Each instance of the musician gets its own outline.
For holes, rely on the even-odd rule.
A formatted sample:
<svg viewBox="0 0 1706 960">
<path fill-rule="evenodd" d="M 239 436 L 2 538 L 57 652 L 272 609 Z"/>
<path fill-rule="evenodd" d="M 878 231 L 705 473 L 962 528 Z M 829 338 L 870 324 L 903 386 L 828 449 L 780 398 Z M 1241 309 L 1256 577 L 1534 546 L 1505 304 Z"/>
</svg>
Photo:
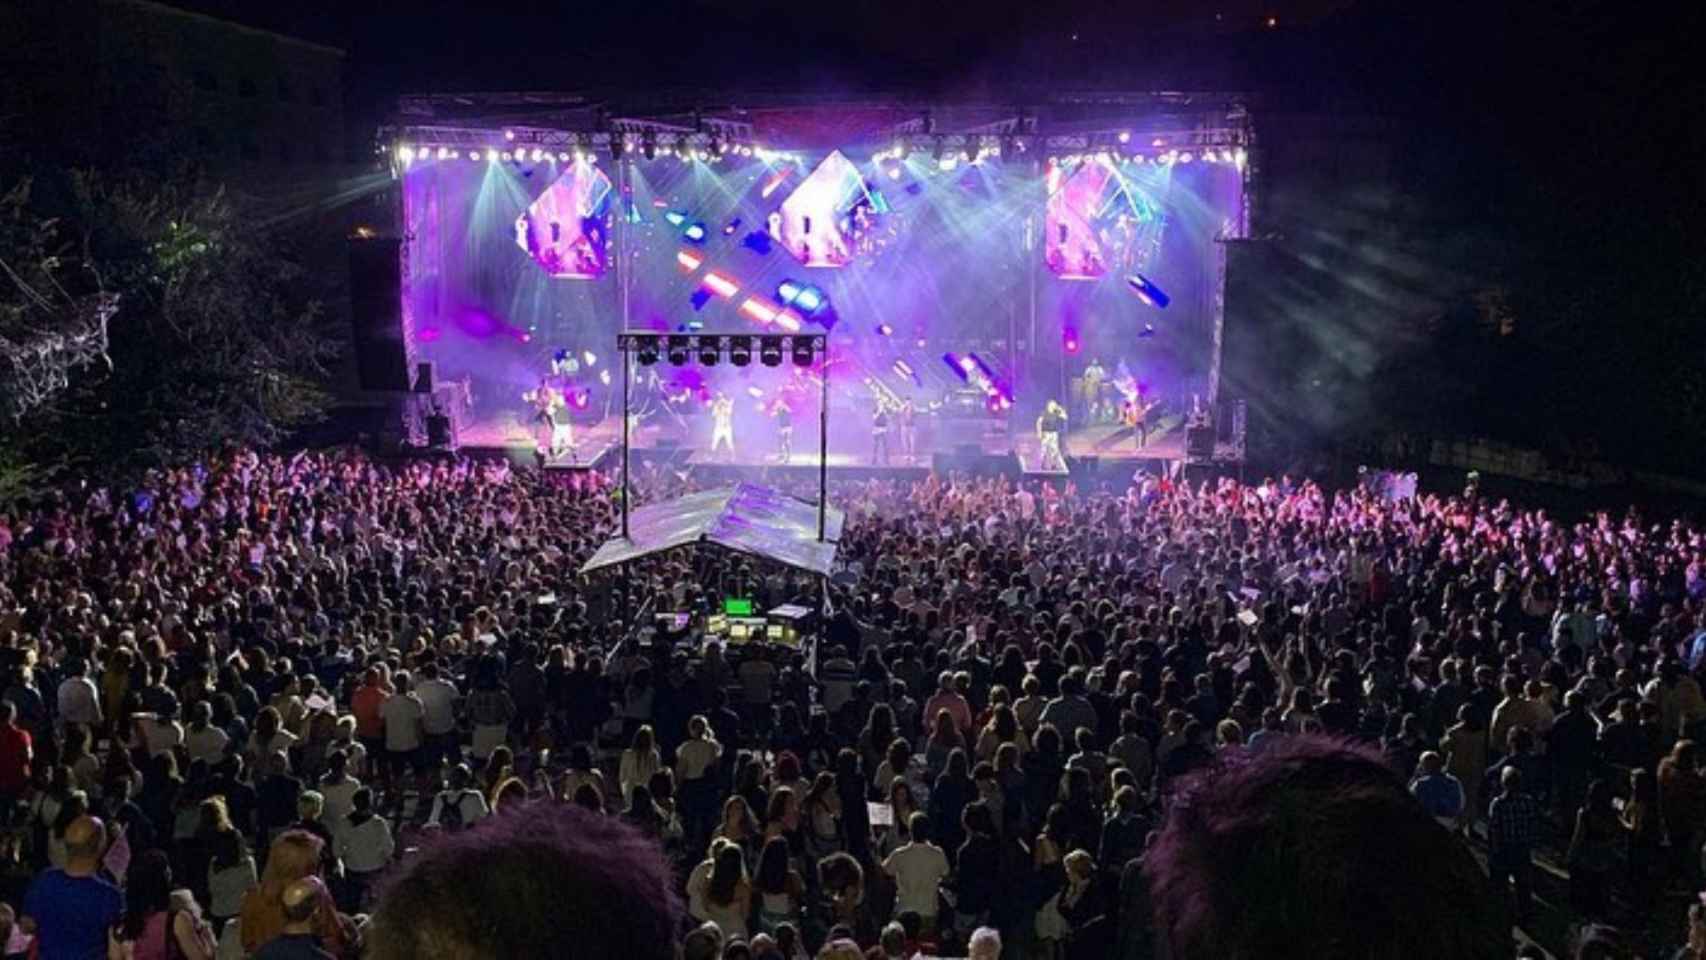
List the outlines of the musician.
<svg viewBox="0 0 1706 960">
<path fill-rule="evenodd" d="M 909 398 L 902 401 L 899 408 L 897 417 L 903 454 L 910 463 L 916 459 L 916 412 L 913 401 Z"/>
<path fill-rule="evenodd" d="M 889 405 L 884 399 L 878 398 L 872 422 L 873 451 L 872 464 L 888 465 L 889 461 L 888 433 L 890 424 Z"/>
<path fill-rule="evenodd" d="M 791 459 L 791 443 L 793 430 L 791 409 L 786 399 L 778 399 L 772 410 L 772 414 L 776 420 L 780 463 L 787 464 Z"/>
<path fill-rule="evenodd" d="M 714 456 L 722 447 L 727 447 L 728 456 L 732 459 L 734 455 L 733 420 L 734 404 L 731 398 L 719 390 L 712 404 L 713 430 L 711 452 Z"/>
<path fill-rule="evenodd" d="M 1106 382 L 1107 374 L 1097 358 L 1092 358 L 1083 375 L 1083 391 L 1086 417 L 1089 422 L 1097 422 L 1101 405 L 1102 385 Z"/>
<path fill-rule="evenodd" d="M 1044 469 L 1065 470 L 1065 465 L 1061 441 L 1067 425 L 1067 411 L 1058 401 L 1050 400 L 1036 422 L 1036 430 L 1040 445 L 1040 464 Z"/>
<path fill-rule="evenodd" d="M 1149 428 L 1148 415 L 1157 402 L 1147 402 L 1141 389 L 1129 396 L 1123 405 L 1122 418 L 1127 428 L 1132 431 L 1137 440 L 1136 448 L 1141 450 L 1147 445 Z"/>
<path fill-rule="evenodd" d="M 572 423 L 564 413 L 566 401 L 562 392 L 552 387 L 548 377 L 542 377 L 536 389 L 525 394 L 523 398 L 532 404 L 534 422 L 543 426 L 548 430 L 548 440 L 545 445 L 551 457 L 556 457 L 573 447 Z"/>
</svg>

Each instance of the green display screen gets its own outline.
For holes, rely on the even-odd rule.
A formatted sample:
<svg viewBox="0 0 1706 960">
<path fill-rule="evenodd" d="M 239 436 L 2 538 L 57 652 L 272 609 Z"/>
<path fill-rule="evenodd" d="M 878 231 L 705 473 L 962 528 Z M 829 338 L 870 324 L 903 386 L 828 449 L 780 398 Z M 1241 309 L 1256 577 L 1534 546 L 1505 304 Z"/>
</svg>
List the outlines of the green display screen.
<svg viewBox="0 0 1706 960">
<path fill-rule="evenodd" d="M 737 598 L 725 598 L 724 605 L 724 613 L 729 616 L 752 616 L 754 608 L 753 601 L 749 599 Z"/>
</svg>

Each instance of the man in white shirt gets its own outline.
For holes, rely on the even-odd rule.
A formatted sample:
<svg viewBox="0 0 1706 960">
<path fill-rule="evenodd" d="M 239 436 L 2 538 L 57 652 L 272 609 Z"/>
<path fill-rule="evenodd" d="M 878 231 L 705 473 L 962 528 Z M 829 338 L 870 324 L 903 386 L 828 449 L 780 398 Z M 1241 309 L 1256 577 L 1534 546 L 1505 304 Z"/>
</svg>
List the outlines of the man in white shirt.
<svg viewBox="0 0 1706 960">
<path fill-rule="evenodd" d="M 98 730 L 104 720 L 96 686 L 87 676 L 88 664 L 80 658 L 71 661 L 67 678 L 60 683 L 57 692 L 58 721 L 61 728 L 73 723 L 80 724 L 92 730 Z"/>
<path fill-rule="evenodd" d="M 908 821 L 912 841 L 895 850 L 882 862 L 883 869 L 895 880 L 897 889 L 896 914 L 913 910 L 924 918 L 925 933 L 933 932 L 936 927 L 938 886 L 950 873 L 948 861 L 942 850 L 926 841 L 929 828 L 928 818 L 922 813 L 914 813 Z"/>
<path fill-rule="evenodd" d="M 424 761 L 429 768 L 446 756 L 455 761 L 461 759 L 456 726 L 455 706 L 459 693 L 454 684 L 442 677 L 437 663 L 429 663 L 420 668 L 422 679 L 415 692 L 423 707 L 422 724 L 425 756 Z"/>
<path fill-rule="evenodd" d="M 424 709 L 421 699 L 411 691 L 411 679 L 407 671 L 398 671 L 394 677 L 396 692 L 384 701 L 379 711 L 385 730 L 385 743 L 389 772 L 394 776 L 400 776 L 408 769 L 419 770 L 422 741 Z"/>
</svg>

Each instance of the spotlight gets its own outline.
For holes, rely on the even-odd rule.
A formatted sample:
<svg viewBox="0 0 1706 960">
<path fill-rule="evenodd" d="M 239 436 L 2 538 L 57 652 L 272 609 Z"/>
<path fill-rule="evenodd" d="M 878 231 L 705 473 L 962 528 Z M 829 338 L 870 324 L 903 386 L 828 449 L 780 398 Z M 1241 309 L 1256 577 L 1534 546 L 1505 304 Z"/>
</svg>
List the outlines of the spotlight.
<svg viewBox="0 0 1706 960">
<path fill-rule="evenodd" d="M 398 147 L 397 151 L 399 159 L 405 163 L 411 162 L 414 158 L 415 153 L 412 147 L 405 145 Z"/>
<path fill-rule="evenodd" d="M 675 366 L 684 366 L 688 361 L 688 353 L 690 345 L 690 338 L 682 335 L 671 335 L 668 339 L 667 353 L 669 362 Z"/>
<path fill-rule="evenodd" d="M 751 337 L 745 336 L 737 336 L 729 338 L 729 360 L 734 367 L 745 367 L 750 364 L 752 357 Z"/>
<path fill-rule="evenodd" d="M 720 352 L 718 342 L 713 338 L 702 338 L 699 345 L 699 361 L 701 365 L 709 367 L 717 364 L 720 358 Z"/>
<path fill-rule="evenodd" d="M 1178 160 L 1181 164 L 1188 164 L 1192 162 L 1194 158 L 1192 153 L 1187 151 L 1179 155 Z"/>
<path fill-rule="evenodd" d="M 1079 353 L 1081 344 L 1076 330 L 1072 328 L 1068 328 L 1064 331 L 1063 338 L 1063 347 L 1066 353 L 1071 355 L 1075 355 Z"/>
<path fill-rule="evenodd" d="M 822 293 L 817 288 L 808 286 L 801 290 L 792 303 L 808 313 L 812 313 L 821 308 L 823 300 Z"/>
<path fill-rule="evenodd" d="M 893 329 L 891 325 L 884 323 L 877 326 L 876 331 L 880 336 L 887 337 L 892 336 L 893 332 Z"/>
<path fill-rule="evenodd" d="M 1150 338 L 1154 336 L 1156 332 L 1155 327 L 1149 323 L 1145 323 L 1142 330 L 1138 334 L 1138 338 Z"/>
<path fill-rule="evenodd" d="M 498 158 L 498 152 L 494 149 L 488 148 L 485 153 L 485 159 L 489 162 L 495 162 Z"/>
<path fill-rule="evenodd" d="M 690 242 L 695 243 L 703 243 L 707 237 L 707 230 L 704 224 L 700 222 L 696 222 L 687 226 L 683 231 L 683 237 Z"/>
<path fill-rule="evenodd" d="M 780 337 L 772 336 L 764 336 L 760 342 L 760 360 L 763 365 L 769 367 L 775 367 L 780 365 L 782 361 L 782 346 Z"/>
<path fill-rule="evenodd" d="M 1166 308 L 1170 302 L 1170 296 L 1149 279 L 1139 274 L 1135 274 L 1127 277 L 1126 281 L 1130 289 L 1145 303 L 1160 309 Z"/>
<path fill-rule="evenodd" d="M 534 162 L 539 162 L 543 156 L 543 151 L 539 148 L 535 147 L 531 152 L 531 160 Z"/>
<path fill-rule="evenodd" d="M 510 151 L 504 151 L 500 156 L 504 162 L 508 162 L 512 160 L 512 155 Z"/>
<path fill-rule="evenodd" d="M 507 141 L 512 141 L 515 139 L 515 135 L 513 131 L 505 129 L 504 136 Z"/>
<path fill-rule="evenodd" d="M 814 357 L 814 351 L 810 339 L 805 337 L 797 337 L 792 339 L 792 357 L 794 364 L 798 367 L 808 367 L 812 365 Z"/>
<path fill-rule="evenodd" d="M 654 335 L 647 335 L 636 338 L 638 346 L 636 353 L 638 362 L 643 366 L 650 366 L 658 362 L 659 356 L 659 338 Z"/>
<path fill-rule="evenodd" d="M 611 383 L 611 376 L 609 368 L 606 368 L 600 371 L 599 378 L 602 385 L 609 386 Z"/>
<path fill-rule="evenodd" d="M 892 168 L 887 172 L 891 180 L 899 180 L 903 174 L 899 166 Z"/>
<path fill-rule="evenodd" d="M 440 146 L 437 153 L 437 158 L 441 160 L 448 159 L 451 155 L 449 148 Z"/>
<path fill-rule="evenodd" d="M 563 152 L 559 152 L 558 156 L 559 162 L 568 162 L 570 159 L 570 154 L 565 151 Z"/>
</svg>

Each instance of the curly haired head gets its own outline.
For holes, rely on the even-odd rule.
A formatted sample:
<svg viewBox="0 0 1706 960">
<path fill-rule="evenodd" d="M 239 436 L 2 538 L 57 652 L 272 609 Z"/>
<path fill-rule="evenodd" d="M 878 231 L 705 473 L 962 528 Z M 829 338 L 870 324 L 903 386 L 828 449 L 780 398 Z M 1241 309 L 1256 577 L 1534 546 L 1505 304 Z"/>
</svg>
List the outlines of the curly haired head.
<svg viewBox="0 0 1706 960">
<path fill-rule="evenodd" d="M 1464 845 L 1435 822 L 1410 795 L 1403 780 L 1378 752 L 1348 741 L 1316 736 L 1281 737 L 1255 754 L 1241 753 L 1193 777 L 1178 792 L 1144 870 L 1153 898 L 1157 936 L 1168 940 L 1174 960 L 1402 960 L 1443 957 L 1505 960 L 1511 953 L 1510 926 L 1498 897 Z"/>
</svg>

